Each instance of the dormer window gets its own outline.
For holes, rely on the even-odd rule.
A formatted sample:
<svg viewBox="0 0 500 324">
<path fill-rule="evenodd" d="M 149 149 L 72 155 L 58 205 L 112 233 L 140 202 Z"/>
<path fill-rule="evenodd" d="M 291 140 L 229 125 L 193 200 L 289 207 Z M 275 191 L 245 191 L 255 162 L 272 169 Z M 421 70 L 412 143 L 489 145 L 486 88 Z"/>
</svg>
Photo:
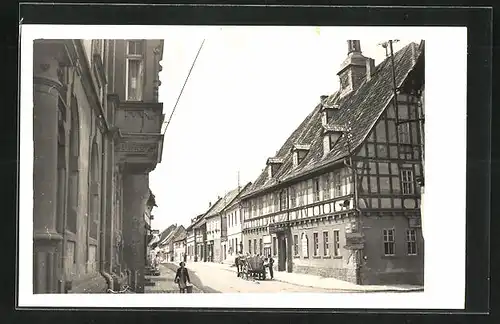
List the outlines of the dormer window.
<svg viewBox="0 0 500 324">
<path fill-rule="evenodd" d="M 283 159 L 281 158 L 277 158 L 273 157 L 275 158 L 268 158 L 267 163 L 266 163 L 268 167 L 268 172 L 269 178 L 273 178 L 276 174 L 276 173 L 283 163 Z"/>
<path fill-rule="evenodd" d="M 322 96 L 322 104 L 321 108 L 322 120 L 322 124 L 325 125 L 329 124 L 333 120 L 334 112 L 339 109 L 339 105 L 328 101 L 328 97 L 323 99 L 324 96 Z"/>
<path fill-rule="evenodd" d="M 333 148 L 339 139 L 345 131 L 345 128 L 340 126 L 332 125 L 334 126 L 324 125 L 323 128 L 323 149 L 324 155 L 328 154 Z"/>
<path fill-rule="evenodd" d="M 292 147 L 292 151 L 293 163 L 294 167 L 298 166 L 303 160 L 309 151 L 310 149 L 310 145 L 302 145 L 296 144 Z"/>
</svg>

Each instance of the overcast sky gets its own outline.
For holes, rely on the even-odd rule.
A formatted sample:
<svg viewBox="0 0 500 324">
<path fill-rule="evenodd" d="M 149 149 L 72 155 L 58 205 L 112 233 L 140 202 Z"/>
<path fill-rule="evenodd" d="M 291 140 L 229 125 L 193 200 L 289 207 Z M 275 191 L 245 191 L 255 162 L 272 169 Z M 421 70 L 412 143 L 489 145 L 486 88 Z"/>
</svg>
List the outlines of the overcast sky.
<svg viewBox="0 0 500 324">
<path fill-rule="evenodd" d="M 240 27 L 229 27 L 215 31 L 193 33 L 188 37 L 172 37 L 165 40 L 161 74 L 160 101 L 164 103 L 164 111 L 168 119 L 201 43 L 205 37 L 205 42 L 165 135 L 162 161 L 150 175 L 150 187 L 156 196 L 158 207 L 152 212 L 155 216 L 152 227 L 161 231 L 173 223 L 188 226 L 191 218 L 206 211 L 210 203 L 238 185 L 238 170 L 241 185 L 255 180 L 265 166 L 267 158 L 273 156 L 290 134 L 314 108 L 318 103 L 321 95 L 330 94 L 338 89 L 338 78 L 336 74 L 347 53 L 346 39 L 332 28 L 306 28 L 301 30 L 282 28 L 252 29 Z M 385 50 L 377 44 L 386 39 L 361 39 L 361 47 L 364 55 L 374 58 L 378 65 L 385 57 Z M 401 40 L 394 45 L 395 52 L 413 40 Z"/>
</svg>

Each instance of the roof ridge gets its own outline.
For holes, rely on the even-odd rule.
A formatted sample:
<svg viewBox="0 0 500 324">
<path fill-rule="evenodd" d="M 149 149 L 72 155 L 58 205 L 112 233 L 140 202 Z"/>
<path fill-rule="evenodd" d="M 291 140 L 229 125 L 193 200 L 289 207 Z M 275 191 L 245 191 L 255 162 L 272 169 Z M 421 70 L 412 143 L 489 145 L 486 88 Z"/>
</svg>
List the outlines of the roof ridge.
<svg viewBox="0 0 500 324">
<path fill-rule="evenodd" d="M 274 187 L 276 183 L 289 180 L 315 169 L 334 163 L 348 154 L 346 144 L 346 136 L 341 136 L 332 150 L 326 156 L 322 152 L 322 139 L 320 135 L 322 122 L 318 110 L 319 104 L 291 134 L 280 149 L 280 157 L 284 157 L 284 163 L 273 178 L 269 179 L 265 171 L 260 174 L 249 192 L 245 193 L 245 197 L 250 196 L 262 189 Z M 376 66 L 375 72 L 368 81 L 365 76 L 359 88 L 344 97 L 339 98 L 333 93 L 329 98 L 340 104 L 339 109 L 334 112 L 332 123 L 343 125 L 350 121 L 355 136 L 349 140 L 352 144 L 350 153 L 362 144 L 393 97 L 391 71 L 391 56 L 389 56 Z M 397 86 L 406 80 L 408 74 L 412 69 L 418 57 L 412 47 L 415 42 L 411 42 L 393 54 Z M 281 151 L 297 140 L 305 140 L 311 145 L 311 150 L 297 168 L 292 168 L 290 163 L 291 159 L 291 153 Z M 421 55 L 420 51 L 415 51 Z"/>
</svg>

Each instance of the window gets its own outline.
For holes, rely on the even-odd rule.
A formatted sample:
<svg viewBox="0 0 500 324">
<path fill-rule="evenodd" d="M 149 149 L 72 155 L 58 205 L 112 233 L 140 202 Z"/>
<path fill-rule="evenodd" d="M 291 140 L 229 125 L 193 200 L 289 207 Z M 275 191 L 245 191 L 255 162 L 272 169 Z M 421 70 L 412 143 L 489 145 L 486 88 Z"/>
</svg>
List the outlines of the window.
<svg viewBox="0 0 500 324">
<path fill-rule="evenodd" d="M 304 191 L 303 186 L 304 188 L 304 183 L 300 183 L 299 185 L 299 189 L 298 191 L 299 195 L 298 200 L 299 206 L 302 206 L 304 203 Z"/>
<path fill-rule="evenodd" d="M 342 195 L 341 190 L 341 176 L 339 171 L 338 171 L 334 173 L 335 192 L 335 194 L 336 198 L 337 197 Z"/>
<path fill-rule="evenodd" d="M 339 230 L 334 230 L 333 233 L 333 248 L 334 256 L 339 256 L 340 254 L 340 234 Z"/>
<path fill-rule="evenodd" d="M 301 240 L 302 250 L 302 254 L 304 258 L 308 258 L 309 247 L 308 244 L 308 238 L 306 234 L 304 233 L 303 232 Z"/>
<path fill-rule="evenodd" d="M 144 64 L 143 41 L 128 41 L 128 48 L 126 60 L 126 72 L 127 76 L 126 83 L 126 99 L 132 101 L 142 101 L 142 95 L 144 72 Z"/>
<path fill-rule="evenodd" d="M 395 241 L 394 234 L 395 230 L 393 229 L 385 229 L 383 230 L 384 250 L 384 254 L 387 255 L 394 255 L 395 253 Z"/>
<path fill-rule="evenodd" d="M 280 210 L 282 211 L 287 209 L 287 196 L 288 194 L 286 189 L 285 189 L 280 192 Z"/>
<path fill-rule="evenodd" d="M 248 240 L 248 250 L 249 254 L 252 254 L 252 241 L 250 240 Z"/>
<path fill-rule="evenodd" d="M 316 202 L 320 200 L 320 183 L 319 178 L 315 178 L 314 180 L 313 178 L 313 192 L 314 202 Z"/>
<path fill-rule="evenodd" d="M 290 190 L 290 208 L 292 208 L 296 207 L 296 201 L 297 197 L 296 196 L 296 191 L 295 186 L 291 186 L 289 190 Z"/>
<path fill-rule="evenodd" d="M 254 239 L 254 254 L 257 254 L 257 239 Z"/>
<path fill-rule="evenodd" d="M 404 122 L 398 125 L 399 143 L 404 144 L 410 144 L 410 125 L 408 122 Z"/>
<path fill-rule="evenodd" d="M 262 255 L 263 255 L 263 241 L 261 237 L 259 240 L 259 254 Z"/>
<path fill-rule="evenodd" d="M 330 255 L 329 246 L 329 241 L 328 232 L 326 231 L 324 232 L 323 233 L 323 254 L 324 256 L 328 256 Z"/>
<path fill-rule="evenodd" d="M 239 251 L 238 244 L 238 240 L 239 239 L 235 238 L 234 243 L 234 251 Z"/>
<path fill-rule="evenodd" d="M 401 173 L 402 191 L 404 195 L 409 195 L 414 194 L 414 182 L 413 171 L 410 169 L 403 169 L 402 168 Z"/>
<path fill-rule="evenodd" d="M 416 230 L 412 229 L 410 229 L 406 231 L 407 252 L 408 255 L 415 255 L 417 254 L 416 237 Z"/>
<path fill-rule="evenodd" d="M 299 254 L 298 237 L 298 235 L 294 235 L 293 238 L 293 246 L 294 256 L 298 256 Z"/>
<path fill-rule="evenodd" d="M 277 255 L 277 237 L 273 237 L 272 239 L 273 245 L 273 252 L 272 250 L 273 256 L 275 256 Z"/>
<path fill-rule="evenodd" d="M 323 176 L 323 199 L 325 200 L 330 199 L 330 174 L 327 174 Z"/>
<path fill-rule="evenodd" d="M 313 233 L 314 245 L 314 256 L 318 256 L 319 254 L 319 237 L 318 233 Z"/>
</svg>

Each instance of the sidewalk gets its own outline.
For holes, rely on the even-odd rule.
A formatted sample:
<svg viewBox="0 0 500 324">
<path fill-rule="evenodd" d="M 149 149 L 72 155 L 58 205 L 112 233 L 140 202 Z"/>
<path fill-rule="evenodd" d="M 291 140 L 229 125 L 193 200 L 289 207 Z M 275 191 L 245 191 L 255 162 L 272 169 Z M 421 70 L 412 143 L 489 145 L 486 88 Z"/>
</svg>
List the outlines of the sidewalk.
<svg viewBox="0 0 500 324">
<path fill-rule="evenodd" d="M 174 281 L 175 275 L 175 271 L 170 269 L 164 265 L 160 265 L 160 276 L 145 276 L 156 284 L 153 286 L 145 286 L 145 293 L 179 293 L 179 289 L 178 285 Z M 193 285 L 193 293 L 203 293 L 203 291 L 197 287 Z"/>
<path fill-rule="evenodd" d="M 341 290 L 348 292 L 414 292 L 423 291 L 423 286 L 405 285 L 358 285 L 348 282 L 333 278 L 327 278 L 313 275 L 297 273 L 291 273 L 274 271 L 274 280 L 301 286 L 303 286 L 328 289 Z M 197 264 L 203 264 L 204 266 L 217 268 L 229 271 L 236 272 L 236 268 L 232 265 L 222 263 L 201 262 L 197 262 Z"/>
</svg>

